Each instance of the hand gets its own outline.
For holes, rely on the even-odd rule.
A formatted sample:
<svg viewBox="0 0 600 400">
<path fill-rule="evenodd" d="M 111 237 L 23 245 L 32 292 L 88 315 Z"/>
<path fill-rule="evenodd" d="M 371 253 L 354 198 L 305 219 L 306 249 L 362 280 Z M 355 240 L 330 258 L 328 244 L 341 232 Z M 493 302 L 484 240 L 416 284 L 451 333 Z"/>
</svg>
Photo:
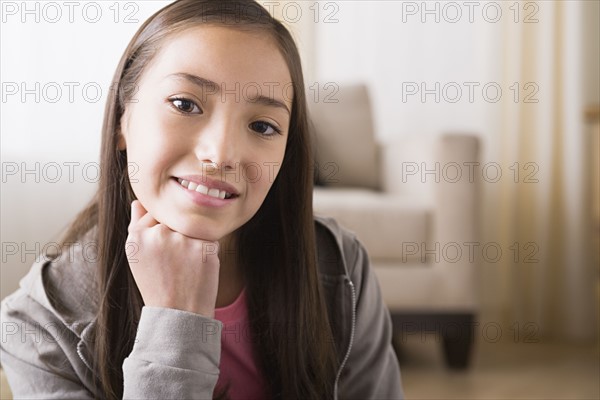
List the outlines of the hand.
<svg viewBox="0 0 600 400">
<path fill-rule="evenodd" d="M 154 219 L 152 215 L 146 211 L 139 201 L 135 199 L 131 206 L 131 219 L 128 229 L 129 233 L 126 244 L 126 252 L 130 268 L 146 306 L 172 308 L 192 312 L 213 318 L 218 289 L 220 262 L 218 256 L 219 243 L 192 238 L 172 230 Z"/>
</svg>

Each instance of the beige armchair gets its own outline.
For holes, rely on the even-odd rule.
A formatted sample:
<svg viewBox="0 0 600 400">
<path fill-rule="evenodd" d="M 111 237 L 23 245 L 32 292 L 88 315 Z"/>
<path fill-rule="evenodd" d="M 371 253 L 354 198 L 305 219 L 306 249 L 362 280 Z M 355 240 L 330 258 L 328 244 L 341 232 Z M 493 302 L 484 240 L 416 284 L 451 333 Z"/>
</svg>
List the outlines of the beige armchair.
<svg viewBox="0 0 600 400">
<path fill-rule="evenodd" d="M 421 137 L 399 138 L 391 142 L 380 141 L 374 134 L 368 91 L 364 85 L 340 87 L 334 103 L 310 103 L 309 108 L 314 130 L 315 175 L 314 206 L 315 214 L 330 216 L 355 233 L 366 249 L 381 286 L 383 298 L 390 310 L 396 335 L 396 344 L 401 346 L 403 338 L 421 331 L 438 331 L 443 339 L 443 346 L 448 366 L 466 368 L 473 339 L 473 326 L 478 310 L 477 279 L 478 260 L 482 244 L 478 242 L 478 179 L 481 169 L 477 162 L 479 144 L 476 136 L 463 134 L 443 134 L 437 137 Z"/>
</svg>

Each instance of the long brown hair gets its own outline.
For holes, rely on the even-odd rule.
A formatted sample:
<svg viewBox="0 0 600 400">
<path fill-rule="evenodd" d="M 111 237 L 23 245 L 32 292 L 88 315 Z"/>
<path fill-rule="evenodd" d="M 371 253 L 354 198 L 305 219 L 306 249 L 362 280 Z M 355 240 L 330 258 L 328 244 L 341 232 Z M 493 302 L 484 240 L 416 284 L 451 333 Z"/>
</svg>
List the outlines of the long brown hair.
<svg viewBox="0 0 600 400">
<path fill-rule="evenodd" d="M 123 389 L 122 363 L 132 350 L 143 301 L 129 268 L 125 250 L 131 203 L 135 197 L 129 182 L 126 150 L 117 150 L 119 122 L 127 104 L 131 100 L 142 73 L 166 38 L 172 34 L 200 24 L 225 25 L 234 29 L 246 29 L 261 32 L 273 38 L 286 61 L 293 82 L 293 103 L 286 148 L 281 169 L 260 209 L 237 233 L 236 257 L 245 276 L 250 326 L 261 370 L 270 386 L 266 389 L 275 398 L 332 398 L 338 361 L 322 289 L 318 276 L 312 200 L 313 181 L 311 148 L 303 76 L 299 54 L 290 33 L 261 6 L 253 1 L 225 1 L 179 0 L 158 11 L 144 23 L 132 39 L 118 65 L 106 106 L 103 126 L 100 164 L 102 172 L 97 193 L 90 203 L 76 218 L 63 237 L 62 243 L 74 242 L 90 229 L 97 227 L 100 304 L 98 312 L 94 346 L 94 367 L 98 373 L 100 390 L 108 399 L 122 398 Z"/>
</svg>

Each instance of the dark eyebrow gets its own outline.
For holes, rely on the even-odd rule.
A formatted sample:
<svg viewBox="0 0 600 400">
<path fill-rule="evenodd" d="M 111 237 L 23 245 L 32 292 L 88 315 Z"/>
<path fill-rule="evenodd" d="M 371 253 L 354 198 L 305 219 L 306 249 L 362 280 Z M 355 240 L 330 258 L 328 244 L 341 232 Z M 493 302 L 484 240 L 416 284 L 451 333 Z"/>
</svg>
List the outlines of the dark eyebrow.
<svg viewBox="0 0 600 400">
<path fill-rule="evenodd" d="M 207 87 L 214 91 L 215 94 L 220 92 L 220 85 L 215 82 L 208 79 L 204 78 L 188 73 L 181 72 L 168 75 L 168 77 L 172 77 L 186 80 L 195 85 L 203 89 Z M 247 99 L 248 102 L 261 104 L 262 105 L 270 106 L 284 109 L 288 114 L 291 114 L 289 109 L 285 103 L 279 100 L 262 95 Z"/>
</svg>

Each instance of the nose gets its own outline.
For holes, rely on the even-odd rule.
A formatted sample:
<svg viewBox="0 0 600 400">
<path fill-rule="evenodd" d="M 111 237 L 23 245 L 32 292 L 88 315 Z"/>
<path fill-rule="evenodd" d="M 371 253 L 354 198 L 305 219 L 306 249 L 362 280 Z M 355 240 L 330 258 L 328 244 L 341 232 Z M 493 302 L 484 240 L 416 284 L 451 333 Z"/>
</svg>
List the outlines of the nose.
<svg viewBox="0 0 600 400">
<path fill-rule="evenodd" d="M 239 145 L 239 136 L 233 123 L 226 120 L 215 121 L 215 120 L 203 128 L 199 134 L 195 150 L 197 159 L 204 163 L 212 163 L 213 165 L 208 171 L 215 170 L 234 170 L 239 163 L 239 155 L 238 151 Z"/>
</svg>

